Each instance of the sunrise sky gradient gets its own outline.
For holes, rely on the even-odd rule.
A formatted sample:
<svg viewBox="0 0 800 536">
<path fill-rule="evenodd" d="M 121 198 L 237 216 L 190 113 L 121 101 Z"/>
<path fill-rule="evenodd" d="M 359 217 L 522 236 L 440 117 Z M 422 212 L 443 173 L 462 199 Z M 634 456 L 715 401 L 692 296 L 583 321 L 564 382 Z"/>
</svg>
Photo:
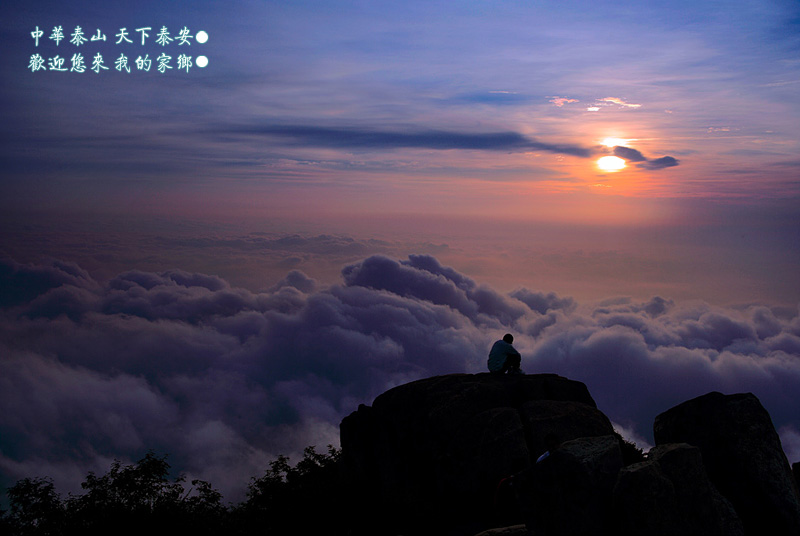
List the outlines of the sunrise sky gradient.
<svg viewBox="0 0 800 536">
<path fill-rule="evenodd" d="M 0 486 L 37 474 L 53 475 L 62 490 L 75 490 L 88 469 L 103 473 L 112 459 L 136 460 L 150 447 L 169 453 L 177 469 L 209 480 L 233 500 L 276 454 L 298 455 L 306 445 L 336 443 L 340 418 L 392 385 L 434 374 L 483 371 L 488 346 L 508 330 L 516 334 L 526 371 L 559 373 L 583 382 L 619 428 L 645 445 L 652 442 L 652 418 L 672 405 L 712 390 L 756 393 L 771 413 L 791 461 L 800 461 L 800 88 L 800 6 L 795 0 L 355 2 L 350 1 L 234 2 L 5 2 L 0 9 L 0 368 Z M 157 54 L 208 56 L 206 68 L 118 72 L 113 61 L 120 55 Z M 61 72 L 29 69 L 31 55 L 69 57 L 103 55 L 108 71 Z M 154 37 L 160 27 L 208 32 L 208 43 L 160 47 Z M 67 41 L 76 26 L 109 39 L 76 47 Z M 604 172 L 596 162 L 606 155 L 625 159 L 625 169 Z M 57 46 L 46 37 L 60 24 L 68 37 Z M 113 43 L 124 26 L 135 43 Z M 144 47 L 135 28 L 153 27 Z M 31 33 L 38 26 L 45 33 L 36 47 Z"/>
</svg>

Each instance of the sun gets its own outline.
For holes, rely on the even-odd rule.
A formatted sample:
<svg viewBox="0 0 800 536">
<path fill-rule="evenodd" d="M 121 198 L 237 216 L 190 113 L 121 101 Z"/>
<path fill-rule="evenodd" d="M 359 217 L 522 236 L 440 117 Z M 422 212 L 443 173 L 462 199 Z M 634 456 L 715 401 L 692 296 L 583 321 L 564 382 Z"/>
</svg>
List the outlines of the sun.
<svg viewBox="0 0 800 536">
<path fill-rule="evenodd" d="M 626 164 L 625 160 L 621 158 L 614 156 L 605 156 L 598 159 L 597 162 L 598 167 L 603 171 L 609 172 L 613 172 L 621 170 L 625 168 Z"/>
</svg>

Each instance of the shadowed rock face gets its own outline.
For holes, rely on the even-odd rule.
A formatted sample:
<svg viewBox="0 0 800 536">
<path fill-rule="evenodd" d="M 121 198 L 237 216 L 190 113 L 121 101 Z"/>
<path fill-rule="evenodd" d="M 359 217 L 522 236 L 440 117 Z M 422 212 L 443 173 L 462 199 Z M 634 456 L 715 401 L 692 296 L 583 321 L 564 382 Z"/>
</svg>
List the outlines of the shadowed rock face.
<svg viewBox="0 0 800 536">
<path fill-rule="evenodd" d="M 656 444 L 684 442 L 699 448 L 710 479 L 724 496 L 732 503 L 741 520 L 747 534 L 800 535 L 800 499 L 784 452 L 769 415 L 755 396 L 749 393 L 729 395 L 713 392 L 683 403 L 657 416 L 655 420 L 654 433 Z"/>
<path fill-rule="evenodd" d="M 792 466 L 792 470 L 797 488 L 800 490 L 800 462 L 795 462 Z"/>
<path fill-rule="evenodd" d="M 343 465 L 357 494 L 365 506 L 383 514 L 382 519 L 397 519 L 396 512 L 405 512 L 396 526 L 413 526 L 424 520 L 439 519 L 444 524 L 458 524 L 480 528 L 491 525 L 495 489 L 501 479 L 529 467 L 545 449 L 544 436 L 554 431 L 562 441 L 585 437 L 612 435 L 613 430 L 608 418 L 599 411 L 584 384 L 554 375 L 492 375 L 487 373 L 474 375 L 459 374 L 424 379 L 392 389 L 376 398 L 372 407 L 363 406 L 342 421 L 341 430 Z"/>
<path fill-rule="evenodd" d="M 615 518 L 619 524 L 618 533 L 622 535 L 653 534 L 679 534 L 685 536 L 738 536 L 744 534 L 741 523 L 731 504 L 716 489 L 708 478 L 699 449 L 687 444 L 667 444 L 651 449 L 647 461 L 634 464 L 621 470 L 614 489 L 614 504 Z"/>
<path fill-rule="evenodd" d="M 615 436 L 608 435 L 600 437 L 585 437 L 565 442 L 545 460 L 535 464 L 517 477 L 526 523 L 534 534 L 544 534 L 548 536 L 585 536 L 608 533 L 612 522 L 611 515 L 612 493 L 618 473 L 622 467 L 622 456 L 619 442 Z"/>
</svg>

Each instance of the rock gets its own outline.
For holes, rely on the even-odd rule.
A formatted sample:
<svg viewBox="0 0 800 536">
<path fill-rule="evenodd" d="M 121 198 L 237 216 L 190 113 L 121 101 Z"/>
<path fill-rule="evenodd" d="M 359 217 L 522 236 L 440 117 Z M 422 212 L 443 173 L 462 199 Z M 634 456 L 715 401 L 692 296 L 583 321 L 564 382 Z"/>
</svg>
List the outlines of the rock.
<svg viewBox="0 0 800 536">
<path fill-rule="evenodd" d="M 649 462 L 640 462 L 626 467 L 620 472 L 613 496 L 614 508 L 618 518 L 619 533 L 623 535 L 642 535 L 663 536 L 675 530 L 674 534 L 680 534 L 676 518 L 678 511 L 674 485 L 663 473 L 657 464 Z"/>
<path fill-rule="evenodd" d="M 591 437 L 607 435 L 613 432 L 613 428 L 605 415 L 594 408 L 584 404 L 551 400 L 536 400 L 525 403 L 518 409 L 527 434 L 527 443 L 532 454 L 541 454 L 547 450 L 544 439 L 549 434 L 553 434 L 558 437 L 561 442 L 583 437 Z"/>
<path fill-rule="evenodd" d="M 441 445 L 437 480 L 445 481 L 454 489 L 465 495 L 484 494 L 488 490 L 494 490 L 502 478 L 516 473 L 530 465 L 529 452 L 526 442 L 526 436 L 519 413 L 514 408 L 495 408 L 481 412 L 465 423 L 446 444 Z"/>
<path fill-rule="evenodd" d="M 519 476 L 520 497 L 526 511 L 526 523 L 532 534 L 542 534 L 559 536 L 603 534 L 610 525 L 612 494 L 617 475 L 622 467 L 622 455 L 618 439 L 612 435 L 598 437 L 585 437 L 563 443 L 560 448 L 550 453 L 549 457 L 533 466 Z"/>
<path fill-rule="evenodd" d="M 800 499 L 792 477 L 789 465 L 769 415 L 755 396 L 749 393 L 729 395 L 714 392 L 683 403 L 657 416 L 654 427 L 655 443 L 660 446 L 669 443 L 687 443 L 700 449 L 710 480 L 735 508 L 747 534 L 800 535 Z"/>
<path fill-rule="evenodd" d="M 464 534 L 473 534 L 480 529 L 515 520 L 497 519 L 494 508 L 495 491 L 501 479 L 528 468 L 544 450 L 544 433 L 554 430 L 565 440 L 588 436 L 611 435 L 613 431 L 609 420 L 599 411 L 584 384 L 551 374 L 523 375 L 492 375 L 487 373 L 474 375 L 458 374 L 424 379 L 394 388 L 376 398 L 371 408 L 364 405 L 342 421 L 340 428 L 344 471 L 362 511 L 370 511 L 380 520 L 396 520 L 397 529 L 412 533 L 415 526 L 446 527 Z"/>
<path fill-rule="evenodd" d="M 561 444 L 560 451 L 573 457 L 580 465 L 582 469 L 589 478 L 592 490 L 591 492 L 593 496 L 608 495 L 609 504 L 617 476 L 623 465 L 620 445 L 616 435 L 597 437 L 584 437 Z"/>
<path fill-rule="evenodd" d="M 792 466 L 792 470 L 795 481 L 796 486 L 799 490 L 800 488 L 800 462 L 795 462 Z"/>
<path fill-rule="evenodd" d="M 529 534 L 524 523 L 519 525 L 490 529 L 481 532 L 474 536 L 526 536 Z"/>
<path fill-rule="evenodd" d="M 617 532 L 623 535 L 637 535 L 736 536 L 744 534 L 741 523 L 732 506 L 711 483 L 706 473 L 699 448 L 686 444 L 667 444 L 651 449 L 647 461 L 631 465 L 620 471 L 614 491 L 614 516 L 619 528 Z"/>
</svg>

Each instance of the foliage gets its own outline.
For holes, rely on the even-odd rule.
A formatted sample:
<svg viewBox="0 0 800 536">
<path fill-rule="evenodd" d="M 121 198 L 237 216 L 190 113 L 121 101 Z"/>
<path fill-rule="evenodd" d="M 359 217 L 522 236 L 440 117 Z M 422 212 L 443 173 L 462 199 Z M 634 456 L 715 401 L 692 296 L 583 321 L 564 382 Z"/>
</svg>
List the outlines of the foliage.
<svg viewBox="0 0 800 536">
<path fill-rule="evenodd" d="M 74 521 L 85 528 L 111 526 L 123 520 L 136 524 L 142 521 L 174 514 L 174 507 L 183 494 L 182 477 L 171 483 L 168 477 L 169 465 L 166 461 L 166 456 L 159 458 L 150 451 L 145 457 L 134 465 L 124 466 L 118 460 L 114 461 L 108 473 L 99 478 L 90 472 L 86 479 L 81 485 L 86 492 L 83 496 L 69 498 L 66 505 Z"/>
<path fill-rule="evenodd" d="M 618 433 L 614 433 L 619 443 L 623 460 L 623 465 L 627 466 L 636 463 L 641 462 L 645 460 L 645 456 L 642 449 L 638 447 L 633 443 L 626 440 Z"/>
<path fill-rule="evenodd" d="M 270 463 L 270 467 L 261 478 L 254 479 L 249 486 L 246 501 L 237 508 L 236 513 L 244 532 L 257 527 L 269 534 L 284 533 L 290 529 L 294 532 L 307 533 L 323 530 L 329 534 L 335 534 L 343 525 L 341 501 L 343 497 L 339 463 L 340 451 L 329 445 L 327 453 L 318 453 L 313 446 L 305 448 L 303 459 L 291 468 L 288 457 L 282 456 Z"/>
<path fill-rule="evenodd" d="M 185 478 L 181 475 L 171 480 L 166 455 L 160 457 L 151 452 L 132 466 L 115 460 L 106 474 L 98 476 L 90 472 L 81 486 L 85 491 L 82 495 L 70 496 L 64 500 L 56 493 L 52 479 L 22 479 L 7 491 L 11 510 L 0 513 L 0 533 L 18 536 L 39 535 L 104 535 L 122 528 L 128 531 L 174 530 L 195 535 L 242 534 L 277 534 L 291 527 L 303 534 L 314 527 L 334 535 L 341 526 L 339 514 L 341 497 L 339 466 L 340 451 L 329 445 L 327 453 L 317 453 L 313 446 L 305 449 L 303 459 L 292 468 L 287 457 L 279 456 L 261 478 L 254 479 L 249 486 L 246 502 L 234 507 L 223 506 L 221 494 L 205 481 L 194 479 L 188 492 L 184 487 Z"/>
<path fill-rule="evenodd" d="M 7 491 L 11 510 L 3 516 L 3 531 L 19 536 L 38 535 L 106 534 L 124 527 L 130 531 L 174 528 L 191 529 L 193 533 L 212 534 L 221 528 L 227 510 L 221 503 L 221 495 L 206 482 L 196 480 L 191 483 L 198 490 L 192 497 L 183 487 L 184 478 L 180 476 L 171 481 L 166 456 L 159 457 L 150 452 L 134 465 L 124 465 L 118 460 L 113 462 L 108 473 L 100 477 L 90 472 L 81 485 L 85 493 L 62 500 L 54 490 L 53 482 L 49 479 L 22 479 Z"/>
<path fill-rule="evenodd" d="M 55 491 L 53 481 L 48 478 L 26 478 L 19 481 L 7 491 L 11 510 L 4 517 L 4 528 L 15 528 L 18 535 L 38 534 L 45 535 L 60 534 L 60 528 L 64 522 L 65 510 L 60 497 Z"/>
</svg>

